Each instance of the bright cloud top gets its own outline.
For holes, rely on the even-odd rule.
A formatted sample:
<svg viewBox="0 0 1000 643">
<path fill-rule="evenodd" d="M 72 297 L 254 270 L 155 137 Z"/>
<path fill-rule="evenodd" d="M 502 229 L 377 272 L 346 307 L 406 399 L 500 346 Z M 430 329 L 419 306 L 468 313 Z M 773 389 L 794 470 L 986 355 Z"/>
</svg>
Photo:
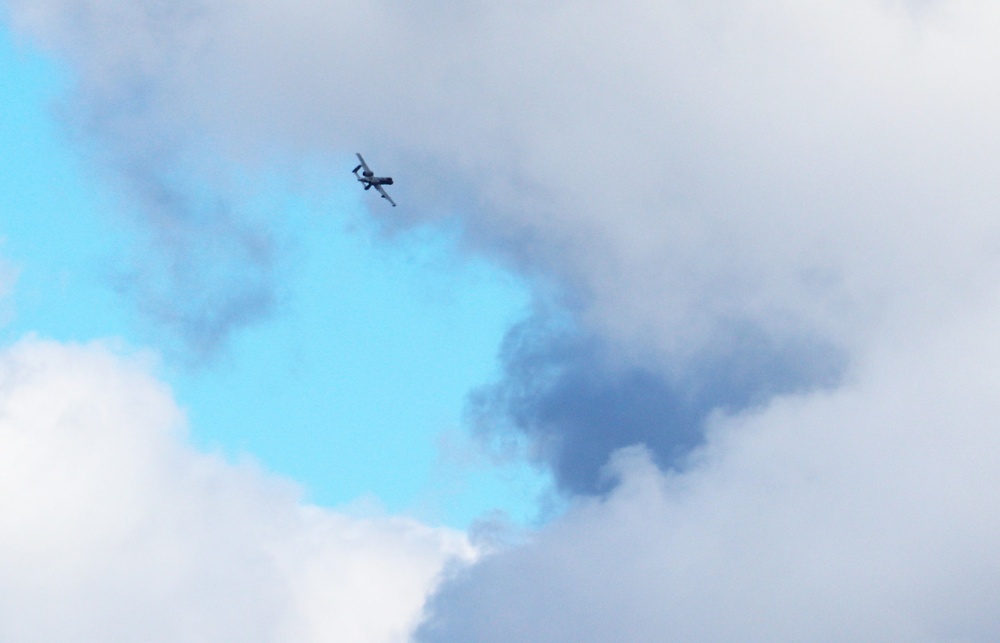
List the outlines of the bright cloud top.
<svg viewBox="0 0 1000 643">
<path fill-rule="evenodd" d="M 357 518 L 299 504 L 295 488 L 248 465 L 234 466 L 195 452 L 184 443 L 183 417 L 164 389 L 137 360 L 117 357 L 103 345 L 69 346 L 28 339 L 0 354 L 0 637 L 6 640 L 63 641 L 404 641 L 446 562 L 469 557 L 471 550 L 462 535 L 395 518 Z"/>
</svg>

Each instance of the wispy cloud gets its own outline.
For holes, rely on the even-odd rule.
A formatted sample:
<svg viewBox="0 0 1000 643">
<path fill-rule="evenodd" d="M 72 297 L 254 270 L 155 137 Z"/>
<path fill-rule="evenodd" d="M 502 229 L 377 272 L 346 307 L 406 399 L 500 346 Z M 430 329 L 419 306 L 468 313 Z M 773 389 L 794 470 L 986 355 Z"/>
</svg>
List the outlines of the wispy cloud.
<svg viewBox="0 0 1000 643">
<path fill-rule="evenodd" d="M 276 296 L 275 275 L 275 242 L 270 229 L 233 210 L 239 206 L 224 196 L 199 198 L 155 175 L 151 169 L 133 166 L 125 174 L 135 204 L 141 208 L 142 224 L 137 231 L 141 239 L 140 252 L 134 253 L 130 269 L 121 271 L 115 277 L 118 288 L 133 296 L 142 311 L 181 340 L 181 353 L 195 360 L 213 357 L 233 331 L 255 323 L 270 313 Z"/>
<path fill-rule="evenodd" d="M 118 204 L 137 232 L 137 249 L 115 276 L 117 287 L 133 296 L 148 318 L 174 335 L 181 352 L 195 362 L 213 356 L 232 332 L 258 321 L 270 312 L 274 294 L 272 229 L 251 211 L 245 191 L 234 189 L 233 173 L 240 168 L 226 168 L 210 150 L 211 133 L 183 108 L 189 96 L 163 73 L 175 65 L 183 68 L 205 48 L 207 8 L 196 3 L 11 3 L 13 22 L 72 65 L 73 90 L 58 106 L 58 113 L 92 165 L 94 175 L 104 180 L 111 192 L 123 195 Z"/>
</svg>

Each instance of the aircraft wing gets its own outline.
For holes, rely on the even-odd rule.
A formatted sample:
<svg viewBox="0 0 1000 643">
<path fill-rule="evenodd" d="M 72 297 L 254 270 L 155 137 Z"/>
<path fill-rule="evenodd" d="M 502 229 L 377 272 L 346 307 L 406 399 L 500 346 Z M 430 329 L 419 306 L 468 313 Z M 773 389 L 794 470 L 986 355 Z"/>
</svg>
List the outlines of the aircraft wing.
<svg viewBox="0 0 1000 643">
<path fill-rule="evenodd" d="M 355 173 L 359 168 L 363 168 L 365 173 L 370 173 L 371 171 L 364 160 L 360 153 L 356 153 L 360 163 L 360 167 L 355 169 Z"/>
<path fill-rule="evenodd" d="M 374 184 L 373 187 L 380 193 L 382 197 L 386 199 L 391 203 L 393 207 L 397 207 L 395 203 L 387 193 L 382 186 L 378 184 Z"/>
</svg>

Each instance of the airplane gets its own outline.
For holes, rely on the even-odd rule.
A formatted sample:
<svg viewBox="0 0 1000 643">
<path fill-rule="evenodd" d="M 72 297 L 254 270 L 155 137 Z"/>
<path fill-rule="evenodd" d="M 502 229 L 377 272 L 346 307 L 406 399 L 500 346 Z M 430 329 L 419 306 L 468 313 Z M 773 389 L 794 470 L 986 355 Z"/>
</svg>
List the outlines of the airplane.
<svg viewBox="0 0 1000 643">
<path fill-rule="evenodd" d="M 376 177 L 364 160 L 360 153 L 357 154 L 360 164 L 352 170 L 358 181 L 364 185 L 364 189 L 368 190 L 373 187 L 380 193 L 382 197 L 389 201 L 396 208 L 396 203 L 391 199 L 382 186 L 385 185 L 392 185 L 394 180 L 390 177 Z M 362 176 L 358 176 L 358 171 L 363 168 Z"/>
</svg>

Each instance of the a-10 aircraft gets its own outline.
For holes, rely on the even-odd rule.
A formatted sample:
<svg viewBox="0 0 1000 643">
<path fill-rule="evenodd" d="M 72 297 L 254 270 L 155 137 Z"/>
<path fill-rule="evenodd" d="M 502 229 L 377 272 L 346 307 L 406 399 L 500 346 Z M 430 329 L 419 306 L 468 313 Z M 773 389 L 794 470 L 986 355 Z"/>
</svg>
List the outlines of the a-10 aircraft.
<svg viewBox="0 0 1000 643">
<path fill-rule="evenodd" d="M 395 207 L 395 203 L 382 186 L 385 185 L 392 185 L 394 180 L 390 177 L 376 177 L 364 160 L 360 153 L 356 153 L 360 163 L 353 171 L 358 181 L 364 185 L 364 189 L 368 190 L 373 187 L 387 200 Z M 363 168 L 362 175 L 358 176 L 358 171 Z"/>
</svg>

